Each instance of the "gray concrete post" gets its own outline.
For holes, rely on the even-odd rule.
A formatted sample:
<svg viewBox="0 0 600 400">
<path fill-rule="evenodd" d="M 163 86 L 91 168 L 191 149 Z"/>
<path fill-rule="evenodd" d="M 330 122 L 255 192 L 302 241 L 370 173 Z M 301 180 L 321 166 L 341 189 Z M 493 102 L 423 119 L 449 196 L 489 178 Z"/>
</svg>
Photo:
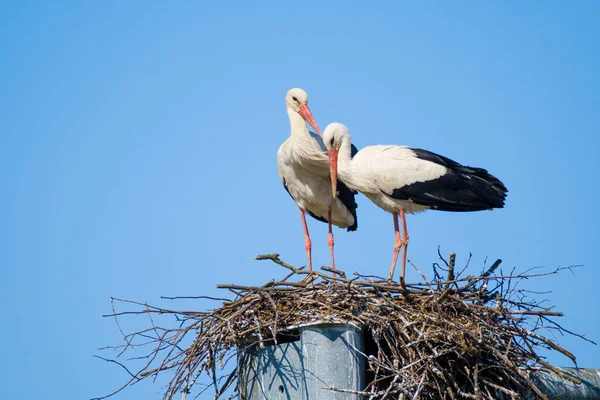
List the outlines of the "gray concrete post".
<svg viewBox="0 0 600 400">
<path fill-rule="evenodd" d="M 541 392 L 555 399 L 566 400 L 600 400 L 600 370 L 592 369 L 558 368 L 563 372 L 582 381 L 581 385 L 576 384 L 559 376 L 548 370 L 541 370 L 534 374 L 534 382 Z"/>
<path fill-rule="evenodd" d="M 359 352 L 364 353 L 364 342 L 362 330 L 352 325 L 346 324 L 325 324 L 323 325 L 309 326 L 301 329 L 301 338 L 303 373 L 304 380 L 302 398 L 304 400 L 357 400 L 361 397 L 355 394 L 334 391 L 323 389 L 325 387 L 361 391 L 365 388 L 364 357 Z"/>
<path fill-rule="evenodd" d="M 364 370 L 364 357 L 358 352 L 364 352 L 364 342 L 362 329 L 350 324 L 312 324 L 297 328 L 299 335 L 298 340 L 274 345 L 259 346 L 255 345 L 245 348 L 243 342 L 238 346 L 240 350 L 238 358 L 240 400 L 359 400 L 356 394 L 332 391 L 322 388 L 327 387 L 358 391 L 363 390 L 365 385 Z"/>
<path fill-rule="evenodd" d="M 284 343 L 263 346 L 253 345 L 248 347 L 243 343 L 239 344 L 238 368 L 240 400 L 359 400 L 360 396 L 350 393 L 339 392 L 323 389 L 327 387 L 358 391 L 365 389 L 365 359 L 360 353 L 364 353 L 364 339 L 362 329 L 350 324 L 327 324 L 319 323 L 294 328 L 295 336 Z M 579 386 L 547 370 L 541 370 L 533 374 L 532 379 L 542 392 L 553 399 L 568 400 L 600 400 L 600 369 L 587 369 L 559 368 L 564 372 L 583 381 Z"/>
</svg>

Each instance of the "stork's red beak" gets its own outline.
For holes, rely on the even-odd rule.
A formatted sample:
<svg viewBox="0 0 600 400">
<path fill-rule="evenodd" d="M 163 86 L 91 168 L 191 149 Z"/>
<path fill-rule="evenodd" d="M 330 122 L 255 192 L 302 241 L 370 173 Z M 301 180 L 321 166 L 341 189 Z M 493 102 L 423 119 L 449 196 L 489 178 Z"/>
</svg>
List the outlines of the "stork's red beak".
<svg viewBox="0 0 600 400">
<path fill-rule="evenodd" d="M 330 173 L 331 182 L 333 198 L 335 199 L 337 196 L 337 179 L 338 157 L 338 149 L 331 149 L 328 154 L 329 155 Z"/>
<path fill-rule="evenodd" d="M 322 134 L 307 104 L 303 104 L 303 105 L 299 107 L 299 113 L 303 118 L 306 121 L 310 124 L 312 128 L 316 131 L 318 135 L 322 137 Z"/>
</svg>

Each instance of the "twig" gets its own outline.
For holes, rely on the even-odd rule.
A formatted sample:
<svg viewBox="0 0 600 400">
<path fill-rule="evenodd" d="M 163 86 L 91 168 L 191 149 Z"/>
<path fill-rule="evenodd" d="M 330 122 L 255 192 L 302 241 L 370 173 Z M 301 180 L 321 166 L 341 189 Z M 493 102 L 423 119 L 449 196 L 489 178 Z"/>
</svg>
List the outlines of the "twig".
<svg viewBox="0 0 600 400">
<path fill-rule="evenodd" d="M 497 272 L 501 261 L 497 260 L 479 276 L 461 277 L 463 271 L 456 275 L 456 256 L 452 252 L 447 263 L 438 248 L 438 255 L 448 272 L 445 282 L 439 275 L 435 266 L 436 281 L 432 282 L 412 263 L 413 268 L 420 274 L 422 281 L 406 284 L 406 289 L 381 277 L 353 274 L 354 278 L 347 279 L 345 272 L 324 267 L 309 274 L 304 268 L 296 268 L 280 260 L 278 254 L 257 255 L 258 260 L 270 260 L 287 270 L 283 280 L 272 279 L 262 286 L 223 284 L 216 286 L 235 294 L 234 300 L 207 296 L 187 296 L 161 297 L 166 300 L 183 299 L 204 299 L 223 302 L 212 311 L 177 310 L 152 306 L 144 302 L 111 298 L 112 314 L 105 315 L 114 319 L 126 343 L 104 348 L 133 354 L 144 364 L 135 374 L 117 361 L 99 358 L 120 365 L 129 375 L 128 382 L 104 399 L 145 378 L 156 379 L 159 373 L 168 372 L 172 377 L 165 390 L 165 399 L 171 399 L 180 392 L 184 399 L 194 385 L 201 385 L 196 398 L 212 387 L 215 391 L 214 400 L 222 398 L 229 389 L 235 397 L 240 391 L 234 387 L 238 370 L 227 371 L 227 364 L 241 352 L 252 352 L 252 347 L 276 344 L 287 335 L 298 336 L 298 327 L 316 323 L 350 323 L 363 328 L 368 346 L 361 350 L 350 346 L 356 356 L 366 359 L 374 377 L 363 391 L 329 387 L 325 389 L 361 395 L 373 399 L 461 398 L 491 400 L 499 393 L 514 398 L 528 391 L 541 400 L 545 398 L 528 376 L 528 366 L 542 366 L 564 377 L 560 370 L 548 364 L 537 355 L 540 348 L 560 352 L 575 362 L 574 355 L 540 333 L 542 327 L 563 334 L 571 334 L 591 341 L 560 326 L 553 319 L 563 315 L 542 301 L 529 298 L 535 293 L 519 287 L 519 283 L 533 278 L 555 274 L 570 267 L 559 267 L 551 271 L 534 269 L 522 274 Z M 149 327 L 126 335 L 122 329 L 119 318 L 146 316 Z M 126 303 L 130 308 L 124 311 L 116 311 L 116 302 Z M 161 317 L 172 323 L 174 317 L 177 326 L 161 324 Z M 211 383 L 196 383 L 201 376 Z"/>
</svg>

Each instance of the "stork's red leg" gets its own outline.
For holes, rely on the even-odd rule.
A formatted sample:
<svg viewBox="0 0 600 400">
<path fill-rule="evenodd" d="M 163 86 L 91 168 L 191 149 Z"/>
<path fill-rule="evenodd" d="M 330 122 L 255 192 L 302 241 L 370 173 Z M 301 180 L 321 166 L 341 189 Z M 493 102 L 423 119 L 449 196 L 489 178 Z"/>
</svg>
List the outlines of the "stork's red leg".
<svg viewBox="0 0 600 400">
<path fill-rule="evenodd" d="M 330 206 L 328 210 L 328 227 L 329 231 L 328 236 L 328 244 L 330 249 L 331 261 L 331 268 L 335 270 L 334 251 L 334 239 L 332 231 L 331 206 Z"/>
<path fill-rule="evenodd" d="M 309 234 L 305 216 L 305 212 L 301 209 L 300 209 L 303 226 L 305 239 L 305 247 L 307 254 L 307 258 L 308 262 L 307 266 L 310 273 L 311 271 L 312 274 L 312 268 L 311 247 L 311 240 Z"/>
<path fill-rule="evenodd" d="M 400 281 L 401 286 L 405 289 L 405 275 L 406 259 L 408 242 L 409 238 L 406 223 L 405 215 L 405 211 L 401 209 L 400 214 L 402 222 L 403 235 L 402 237 L 401 244 L 403 248 L 402 263 L 402 267 Z"/>
<path fill-rule="evenodd" d="M 395 241 L 393 249 L 394 249 L 391 267 L 390 272 L 388 279 L 390 281 L 392 281 L 396 265 L 399 252 L 401 246 L 401 242 L 399 230 L 398 217 L 398 213 L 393 213 L 394 224 L 395 236 Z"/>
</svg>

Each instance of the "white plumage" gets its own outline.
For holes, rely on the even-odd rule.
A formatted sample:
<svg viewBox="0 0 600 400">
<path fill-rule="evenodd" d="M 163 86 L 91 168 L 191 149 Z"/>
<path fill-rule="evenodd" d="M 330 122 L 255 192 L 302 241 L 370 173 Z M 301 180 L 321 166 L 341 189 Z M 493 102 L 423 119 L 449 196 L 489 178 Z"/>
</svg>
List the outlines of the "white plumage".
<svg viewBox="0 0 600 400">
<path fill-rule="evenodd" d="M 349 209 L 337 198 L 333 197 L 330 184 L 328 163 L 326 158 L 324 163 L 326 176 L 312 171 L 316 170 L 314 164 L 298 162 L 302 159 L 294 153 L 294 145 L 288 138 L 278 150 L 278 171 L 283 184 L 300 209 L 308 212 L 319 219 L 327 220 L 328 216 L 329 206 L 333 204 L 331 211 L 332 224 L 342 228 L 347 228 L 354 224 L 355 220 Z"/>
<path fill-rule="evenodd" d="M 393 213 L 398 213 L 402 209 L 408 213 L 412 213 L 426 210 L 427 208 L 411 201 L 395 199 L 389 196 L 396 188 L 407 186 L 420 181 L 428 181 L 436 179 L 446 173 L 446 168 L 432 162 L 421 160 L 415 157 L 414 152 L 406 146 L 380 145 L 366 147 L 360 151 L 350 160 L 350 153 L 340 149 L 338 165 L 338 175 L 341 181 L 345 182 L 349 187 L 358 190 L 384 210 Z"/>
<path fill-rule="evenodd" d="M 443 156 L 424 150 L 392 145 L 378 145 L 365 147 L 352 157 L 350 132 L 343 124 L 332 123 L 324 131 L 324 141 L 329 154 L 333 193 L 337 192 L 336 183 L 338 178 L 347 185 L 350 189 L 360 191 L 381 208 L 393 214 L 396 239 L 389 279 L 392 279 L 399 250 L 403 248 L 402 271 L 400 281 L 404 286 L 404 280 L 408 235 L 406 227 L 405 213 L 413 213 L 430 209 L 449 211 L 475 211 L 503 207 L 507 190 L 503 183 L 483 169 L 465 166 Z M 398 222 L 398 213 L 401 217 L 404 234 L 400 239 Z"/>
<path fill-rule="evenodd" d="M 282 183 L 299 208 L 301 213 L 305 237 L 305 248 L 307 252 L 308 268 L 312 271 L 311 248 L 311 243 L 305 218 L 305 211 L 317 219 L 329 223 L 328 244 L 330 248 L 332 268 L 335 268 L 333 248 L 334 244 L 331 224 L 350 230 L 356 230 L 356 205 L 353 194 L 344 186 L 344 196 L 334 198 L 330 188 L 329 168 L 327 152 L 320 136 L 320 131 L 308 107 L 308 95 L 301 89 L 291 89 L 286 96 L 286 103 L 291 129 L 291 135 L 280 147 L 277 154 L 278 170 Z M 308 131 L 305 120 L 319 133 L 315 134 Z"/>
</svg>

